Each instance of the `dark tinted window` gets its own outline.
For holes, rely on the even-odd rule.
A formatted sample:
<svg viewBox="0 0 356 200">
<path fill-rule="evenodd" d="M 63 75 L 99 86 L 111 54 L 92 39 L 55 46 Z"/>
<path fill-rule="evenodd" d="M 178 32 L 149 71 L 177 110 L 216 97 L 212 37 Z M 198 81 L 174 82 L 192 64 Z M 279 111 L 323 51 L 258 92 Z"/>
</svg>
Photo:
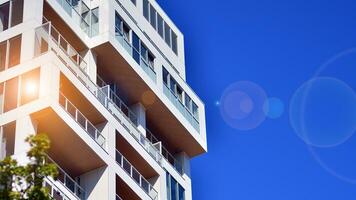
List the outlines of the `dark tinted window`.
<svg viewBox="0 0 356 200">
<path fill-rule="evenodd" d="M 5 90 L 4 107 L 4 112 L 6 112 L 16 108 L 17 106 L 18 87 L 18 77 L 11 79 L 7 81 L 6 80 L 5 86 Z"/>
<path fill-rule="evenodd" d="M 21 23 L 22 23 L 23 17 L 23 0 L 13 0 L 12 3 L 12 12 L 11 23 L 11 27 L 12 27 Z"/>
<path fill-rule="evenodd" d="M 8 66 L 9 68 L 16 65 L 20 63 L 21 45 L 21 36 L 17 36 L 17 37 L 10 39 L 9 44 L 9 64 Z"/>
<path fill-rule="evenodd" d="M 0 6 L 0 31 L 3 31 L 8 29 L 9 23 L 9 14 L 10 2 L 7 2 L 1 5 Z"/>
</svg>

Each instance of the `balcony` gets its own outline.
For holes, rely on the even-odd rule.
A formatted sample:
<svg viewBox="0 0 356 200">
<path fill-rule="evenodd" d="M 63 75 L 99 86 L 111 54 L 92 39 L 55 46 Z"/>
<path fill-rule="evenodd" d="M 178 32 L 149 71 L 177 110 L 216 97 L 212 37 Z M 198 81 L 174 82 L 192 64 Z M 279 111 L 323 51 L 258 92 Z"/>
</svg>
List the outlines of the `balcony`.
<svg viewBox="0 0 356 200">
<path fill-rule="evenodd" d="M 86 199 L 85 198 L 85 192 L 83 188 L 75 181 L 53 160 L 48 156 L 47 157 L 48 161 L 46 162 L 55 164 L 57 166 L 58 174 L 56 181 L 60 182 L 64 187 L 79 199 L 82 200 Z"/>
<path fill-rule="evenodd" d="M 76 24 L 80 26 L 81 29 L 90 37 L 94 36 L 98 34 L 98 23 L 95 23 L 91 24 L 91 19 L 90 19 L 92 10 L 91 12 L 90 8 L 81 0 L 56 0 L 56 1 L 60 6 L 69 16 L 69 17 L 73 19 Z"/>
<path fill-rule="evenodd" d="M 70 198 L 54 184 L 53 180 L 51 180 L 48 178 L 46 178 L 44 184 L 46 188 L 48 188 L 50 196 L 55 200 L 70 200 Z"/>
<path fill-rule="evenodd" d="M 104 151 L 106 150 L 105 145 L 106 141 L 105 137 L 101 135 L 99 130 L 79 111 L 61 92 L 59 95 L 59 103 L 66 112 L 79 124 L 92 139 L 94 139 L 97 144 L 102 147 Z"/>
<path fill-rule="evenodd" d="M 169 89 L 167 85 L 163 84 L 163 91 L 164 93 L 170 101 L 179 111 L 187 120 L 199 133 L 200 131 L 199 122 L 193 115 L 184 105 L 178 97 Z"/>
<path fill-rule="evenodd" d="M 156 74 L 153 68 L 154 68 L 153 63 L 149 63 L 139 52 L 136 48 L 134 48 L 124 35 L 124 34 L 119 28 L 115 27 L 115 37 L 116 39 L 129 54 L 140 66 L 151 79 L 152 81 L 156 82 Z"/>
<path fill-rule="evenodd" d="M 174 157 L 161 143 L 151 132 L 150 130 L 146 129 L 146 136 L 152 144 L 156 144 L 155 145 L 159 150 L 160 148 L 160 152 L 163 157 L 168 163 L 172 165 L 175 170 L 181 175 L 183 175 L 184 171 L 183 170 L 182 164 L 177 160 Z"/>
<path fill-rule="evenodd" d="M 169 152 L 166 148 L 162 146 L 158 149 L 152 144 L 159 142 L 148 129 L 146 131 L 147 135 L 151 135 L 147 138 L 137 129 L 137 118 L 133 112 L 130 109 L 100 76 L 97 76 L 97 83 L 94 83 L 87 74 L 87 65 L 83 58 L 79 54 L 61 35 L 51 24 L 51 22 L 47 22 L 36 29 L 37 46 L 36 55 L 39 55 L 47 52 L 51 50 L 55 52 L 65 65 L 78 79 L 96 98 L 123 126 L 144 149 L 160 164 L 162 156 L 181 174 L 183 174 L 183 170 L 181 165 Z M 90 121 L 86 119 L 82 113 L 62 94 L 60 94 L 60 104 L 73 119 L 104 149 L 105 143 L 105 139 Z"/>
<path fill-rule="evenodd" d="M 116 119 L 120 122 L 123 126 L 144 149 L 159 163 L 161 162 L 161 156 L 159 152 L 137 128 L 137 119 L 133 112 L 129 108 L 110 88 L 110 86 L 98 76 L 97 77 L 98 85 L 92 81 L 86 72 L 87 68 L 87 65 L 83 59 L 79 54 L 59 33 L 51 24 L 51 22 L 47 22 L 36 29 L 36 55 L 38 55 L 51 51 L 55 52 L 65 65 L 78 79 L 95 97 L 112 115 Z M 87 130 L 92 137 L 98 142 L 97 139 L 102 139 L 96 137 L 95 133 L 91 128 Z M 82 123 L 81 119 L 75 119 L 78 123 Z M 70 115 L 75 118 L 75 112 Z M 82 128 L 86 128 L 83 123 Z"/>
<path fill-rule="evenodd" d="M 153 200 L 157 199 L 158 194 L 157 192 L 152 186 L 133 166 L 117 149 L 116 152 L 116 161 L 121 168 L 141 187 Z"/>
</svg>

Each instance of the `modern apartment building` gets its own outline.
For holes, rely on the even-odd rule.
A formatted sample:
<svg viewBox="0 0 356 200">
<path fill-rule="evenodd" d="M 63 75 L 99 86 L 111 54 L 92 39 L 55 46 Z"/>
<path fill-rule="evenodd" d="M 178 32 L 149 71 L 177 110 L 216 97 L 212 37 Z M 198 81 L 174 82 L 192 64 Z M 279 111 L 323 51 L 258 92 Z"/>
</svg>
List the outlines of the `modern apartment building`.
<svg viewBox="0 0 356 200">
<path fill-rule="evenodd" d="M 0 158 L 11 155 L 21 163 L 26 163 L 26 153 L 29 147 L 24 140 L 30 134 L 46 133 L 51 141 L 51 148 L 48 154 L 48 160 L 58 166 L 60 174 L 57 181 L 47 177 L 45 185 L 49 188 L 54 199 L 88 199 L 99 200 L 108 199 L 137 200 L 192 200 L 190 165 L 190 159 L 207 151 L 204 104 L 186 82 L 184 47 L 183 35 L 155 0 L 0 0 Z"/>
</svg>

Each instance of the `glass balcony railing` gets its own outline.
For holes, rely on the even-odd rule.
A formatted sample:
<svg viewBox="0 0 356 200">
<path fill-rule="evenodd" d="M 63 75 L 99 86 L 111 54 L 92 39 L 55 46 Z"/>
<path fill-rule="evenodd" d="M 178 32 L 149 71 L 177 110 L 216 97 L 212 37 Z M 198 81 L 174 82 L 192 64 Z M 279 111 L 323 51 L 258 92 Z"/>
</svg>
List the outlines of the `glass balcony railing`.
<svg viewBox="0 0 356 200">
<path fill-rule="evenodd" d="M 56 54 L 64 64 L 78 79 L 96 98 L 123 126 L 144 149 L 160 164 L 162 157 L 159 152 L 141 132 L 137 129 L 137 118 L 131 110 L 123 102 L 117 95 L 115 92 L 110 89 L 110 85 L 106 83 L 97 75 L 97 80 L 98 84 L 94 83 L 88 75 L 86 71 L 86 64 L 83 60 L 79 59 L 79 62 L 71 57 L 72 54 L 67 54 L 68 50 L 69 44 L 63 45 L 68 48 L 63 48 L 55 37 L 54 39 L 52 32 L 55 30 L 49 21 L 36 29 L 36 56 L 46 52 L 51 51 L 55 52 Z M 62 36 L 58 36 L 58 38 L 64 38 Z M 63 42 L 67 40 L 62 39 Z"/>
<path fill-rule="evenodd" d="M 66 112 L 83 128 L 91 138 L 93 138 L 95 142 L 105 150 L 105 144 L 106 140 L 104 136 L 102 136 L 99 130 L 82 114 L 66 97 L 61 93 L 59 95 L 59 103 Z"/>
<path fill-rule="evenodd" d="M 153 187 L 133 166 L 117 149 L 116 152 L 116 161 L 123 170 L 140 186 L 153 200 L 157 199 L 158 194 L 156 190 Z"/>
<path fill-rule="evenodd" d="M 183 175 L 183 168 L 181 163 L 176 159 L 174 157 L 163 145 L 160 145 L 161 154 L 166 161 L 171 164 L 176 171 L 181 175 Z M 146 136 L 152 144 L 157 144 L 160 142 L 152 133 L 152 132 L 147 129 L 146 130 Z"/>
<path fill-rule="evenodd" d="M 56 181 L 58 181 L 64 186 L 74 195 L 80 199 L 83 200 L 85 199 L 85 192 L 83 188 L 75 181 L 54 161 L 48 156 L 47 155 L 48 163 L 52 163 L 56 165 L 57 166 L 58 174 Z"/>
<path fill-rule="evenodd" d="M 61 59 L 66 62 L 66 66 L 70 64 L 69 62 L 71 62 L 78 66 L 82 71 L 87 72 L 87 64 L 79 53 L 65 39 L 51 24 L 51 22 L 46 22 L 41 26 L 36 29 L 36 37 L 35 56 L 38 56 L 51 50 L 55 52 Z"/>
<path fill-rule="evenodd" d="M 58 3 L 63 9 L 80 27 L 89 37 L 97 35 L 98 31 L 98 24 L 94 24 L 93 26 L 90 26 L 90 12 L 91 12 L 89 8 L 83 1 L 79 0 L 56 0 Z"/>
<path fill-rule="evenodd" d="M 65 193 L 58 188 L 52 181 L 47 178 L 46 178 L 44 182 L 44 186 L 49 189 L 49 195 L 53 198 L 51 199 L 58 200 L 72 200 L 66 195 L 65 194 Z"/>
<path fill-rule="evenodd" d="M 200 129 L 198 120 L 194 117 L 192 113 L 187 109 L 179 99 L 168 87 L 168 86 L 163 83 L 163 91 L 164 93 L 168 98 L 180 112 L 188 121 L 195 129 L 199 132 Z"/>
<path fill-rule="evenodd" d="M 154 68 L 148 61 L 141 56 L 140 52 L 139 52 L 134 48 L 133 48 L 131 44 L 126 38 L 123 33 L 119 28 L 115 27 L 115 35 L 116 39 L 123 47 L 129 54 L 140 66 L 151 79 L 155 82 L 156 82 L 156 74 L 153 68 Z"/>
</svg>

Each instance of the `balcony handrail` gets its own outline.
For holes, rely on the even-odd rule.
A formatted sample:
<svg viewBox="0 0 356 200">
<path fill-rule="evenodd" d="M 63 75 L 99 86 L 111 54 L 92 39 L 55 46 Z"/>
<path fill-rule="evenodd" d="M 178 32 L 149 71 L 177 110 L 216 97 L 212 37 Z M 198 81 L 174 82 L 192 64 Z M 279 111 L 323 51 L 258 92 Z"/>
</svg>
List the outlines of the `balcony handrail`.
<svg viewBox="0 0 356 200">
<path fill-rule="evenodd" d="M 50 163 L 54 163 L 52 164 L 56 165 L 56 166 L 60 173 L 58 174 L 63 174 L 63 183 L 59 178 L 55 179 L 58 181 L 69 190 L 72 194 L 76 196 L 80 199 L 84 199 L 86 191 L 85 193 L 85 191 L 73 178 L 66 173 L 64 169 L 63 169 L 48 155 L 47 154 L 47 158 L 49 162 Z M 74 191 L 71 190 L 67 185 L 67 179 L 73 183 L 74 185 Z M 82 195 L 84 196 L 81 196 Z"/>
<path fill-rule="evenodd" d="M 122 109 L 122 107 L 119 108 L 113 100 L 113 99 L 108 96 L 108 94 L 103 93 L 102 90 L 105 86 L 109 86 L 97 74 L 97 78 L 102 81 L 103 86 L 101 87 L 94 83 L 88 75 L 78 63 L 74 62 L 73 63 L 80 70 L 75 69 L 68 64 L 65 60 L 66 58 L 60 58 L 62 62 L 64 62 L 65 66 L 69 68 L 69 69 L 79 80 L 99 101 L 124 127 L 145 150 L 160 164 L 161 159 L 161 155 L 156 147 L 151 143 L 149 141 L 141 132 L 137 127 L 137 125 L 130 118 L 134 118 L 133 112 L 126 106 L 122 106 L 126 108 L 131 112 L 130 116 L 126 115 Z M 49 22 L 42 25 L 35 30 L 39 32 L 41 28 L 48 26 L 47 29 L 50 29 L 54 26 Z M 48 47 L 47 51 L 52 50 L 59 56 L 61 56 L 59 52 L 51 47 L 51 43 L 48 43 L 49 47 Z M 112 95 L 116 98 L 118 98 L 114 100 L 120 99 L 120 102 L 124 105 L 119 97 L 109 88 Z M 119 112 L 122 119 L 120 119 L 115 115 L 114 111 L 117 111 Z M 126 121 L 134 130 L 130 130 L 125 123 Z M 47 35 L 48 33 L 47 37 L 53 37 L 49 34 L 50 30 L 46 31 Z M 136 136 L 134 132 L 137 132 Z M 115 110 L 110 110 L 114 108 Z M 67 57 L 69 56 L 66 54 Z"/>
<path fill-rule="evenodd" d="M 163 144 L 161 145 L 162 151 L 160 152 L 163 157 L 168 163 L 172 165 L 175 170 L 181 175 L 183 175 L 184 171 L 183 172 L 182 164 L 169 152 Z M 150 141 L 153 144 L 158 142 L 161 141 L 157 139 L 152 132 L 148 129 L 146 129 L 146 136 Z M 165 152 L 167 153 L 164 153 Z"/>
<path fill-rule="evenodd" d="M 139 172 L 117 149 L 116 148 L 116 161 L 123 170 L 140 186 L 151 198 L 155 200 L 157 197 L 158 193 L 153 187 Z"/>
<path fill-rule="evenodd" d="M 176 99 L 186 110 L 193 118 L 199 125 L 200 123 L 198 119 L 197 120 L 193 113 L 191 113 L 191 112 L 183 103 L 175 93 L 168 87 L 166 83 L 163 82 L 163 84 Z"/>
<path fill-rule="evenodd" d="M 47 177 L 43 183 L 45 187 L 47 187 L 46 184 L 47 184 L 51 187 L 50 191 L 50 195 L 52 198 L 54 200 L 55 198 L 54 197 L 54 192 L 57 192 L 61 194 L 62 195 L 64 195 L 60 197 L 62 197 L 62 200 L 70 200 L 70 198 L 59 188 L 58 187 L 58 186 L 53 183 L 53 181 L 48 178 Z M 56 199 L 56 200 L 60 200 L 58 199 Z"/>
<path fill-rule="evenodd" d="M 90 137 L 92 137 L 97 144 L 102 147 L 104 151 L 106 151 L 105 148 L 106 139 L 100 132 L 85 116 L 85 115 L 80 112 L 78 108 L 76 108 L 72 102 L 70 102 L 60 91 L 59 96 L 59 103 L 68 114 L 84 129 Z M 70 110 L 71 108 L 75 110 L 74 112 L 76 113 L 72 114 Z M 90 129 L 94 131 L 94 135 L 89 131 Z M 102 139 L 102 143 L 100 143 L 100 138 Z M 65 102 L 60 102 L 63 100 Z"/>
<path fill-rule="evenodd" d="M 138 23 L 134 23 L 143 34 L 146 38 L 155 48 L 163 58 L 172 68 L 178 75 L 178 76 L 185 84 L 199 101 L 204 105 L 204 103 L 201 99 L 191 87 L 181 76 L 178 70 L 177 69 L 169 60 L 160 49 L 144 31 L 140 28 Z M 123 10 L 129 17 L 131 19 L 135 22 L 134 18 L 132 16 L 129 11 L 125 8 L 119 0 L 115 0 Z"/>
<path fill-rule="evenodd" d="M 79 17 L 80 21 L 79 24 L 81 29 L 83 29 L 82 24 L 80 24 L 84 22 L 84 27 L 88 28 L 88 33 L 85 29 L 84 32 L 85 32 L 90 36 L 92 35 L 91 28 L 91 27 L 90 23 L 87 22 L 85 18 L 82 17 L 82 16 L 77 10 L 69 1 L 72 1 L 70 0 L 56 0 L 60 5 L 65 12 L 72 18 L 72 12 L 70 13 L 66 9 L 64 4 L 66 4 L 70 7 L 71 11 L 75 11 L 74 12 L 74 14 L 75 14 Z M 81 0 L 80 0 L 76 2 L 79 2 L 83 4 L 90 10 L 89 6 L 88 6 Z M 79 3 L 78 4 L 79 6 Z"/>
</svg>

